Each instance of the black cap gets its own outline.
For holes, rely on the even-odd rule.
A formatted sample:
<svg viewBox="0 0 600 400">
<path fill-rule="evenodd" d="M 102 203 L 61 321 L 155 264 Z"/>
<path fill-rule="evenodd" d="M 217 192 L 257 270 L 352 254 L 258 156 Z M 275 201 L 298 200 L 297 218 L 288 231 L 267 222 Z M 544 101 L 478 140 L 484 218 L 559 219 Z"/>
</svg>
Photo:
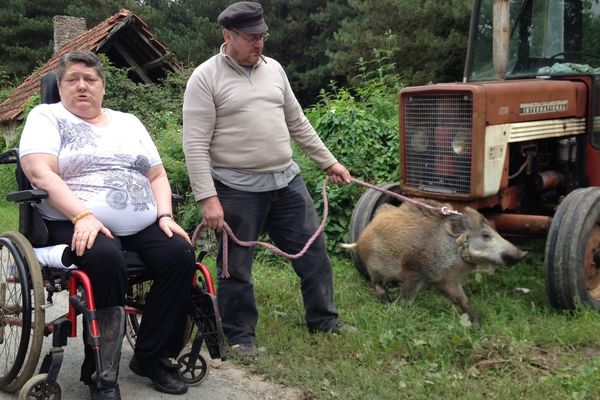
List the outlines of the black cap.
<svg viewBox="0 0 600 400">
<path fill-rule="evenodd" d="M 258 34 L 268 32 L 268 27 L 264 21 L 263 16 L 263 10 L 260 3 L 243 1 L 235 3 L 229 6 L 218 16 L 217 21 L 220 25 L 228 29 L 233 29 L 252 34 Z"/>
</svg>

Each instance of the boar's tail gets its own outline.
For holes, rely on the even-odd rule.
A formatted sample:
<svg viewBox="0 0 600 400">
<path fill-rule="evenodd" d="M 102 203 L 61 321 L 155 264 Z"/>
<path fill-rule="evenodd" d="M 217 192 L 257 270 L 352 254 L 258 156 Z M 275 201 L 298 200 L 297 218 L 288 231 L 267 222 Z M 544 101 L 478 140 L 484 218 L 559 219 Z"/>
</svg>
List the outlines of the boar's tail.
<svg viewBox="0 0 600 400">
<path fill-rule="evenodd" d="M 355 243 L 348 244 L 344 243 L 338 243 L 339 247 L 346 249 L 353 249 L 358 245 Z"/>
</svg>

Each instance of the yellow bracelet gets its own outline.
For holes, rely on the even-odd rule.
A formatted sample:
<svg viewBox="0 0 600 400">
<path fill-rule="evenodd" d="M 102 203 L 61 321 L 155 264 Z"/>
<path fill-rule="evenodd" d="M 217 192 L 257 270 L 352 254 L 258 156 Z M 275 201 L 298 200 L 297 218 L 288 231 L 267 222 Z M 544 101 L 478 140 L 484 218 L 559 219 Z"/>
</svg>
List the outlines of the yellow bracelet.
<svg viewBox="0 0 600 400">
<path fill-rule="evenodd" d="M 72 218 L 72 222 L 74 225 L 80 220 L 90 215 L 94 215 L 93 214 L 90 210 L 85 210 L 87 211 L 84 211 Z"/>
</svg>

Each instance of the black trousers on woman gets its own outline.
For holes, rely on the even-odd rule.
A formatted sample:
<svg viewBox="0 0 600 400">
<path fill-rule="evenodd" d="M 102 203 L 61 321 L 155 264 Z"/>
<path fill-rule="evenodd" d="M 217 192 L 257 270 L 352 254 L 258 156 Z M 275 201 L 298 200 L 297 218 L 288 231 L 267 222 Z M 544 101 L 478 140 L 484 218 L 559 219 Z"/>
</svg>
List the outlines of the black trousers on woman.
<svg viewBox="0 0 600 400">
<path fill-rule="evenodd" d="M 160 229 L 156 222 L 143 230 L 133 235 L 117 237 L 113 240 L 99 233 L 92 247 L 80 257 L 71 252 L 73 263 L 86 273 L 91 280 L 97 309 L 114 306 L 123 306 L 127 287 L 127 274 L 125 257 L 122 250 L 136 252 L 153 274 L 153 282 L 146 299 L 144 312 L 136 343 L 135 355 L 142 360 L 153 360 L 169 357 L 176 357 L 183 346 L 183 336 L 191 295 L 192 280 L 195 269 L 195 257 L 193 249 L 184 239 L 176 235 L 169 239 Z M 70 221 L 46 221 L 49 232 L 49 245 L 64 244 L 71 244 L 74 228 Z M 85 357 L 81 370 L 81 381 L 89 385 L 96 368 L 91 347 L 85 342 Z"/>
</svg>

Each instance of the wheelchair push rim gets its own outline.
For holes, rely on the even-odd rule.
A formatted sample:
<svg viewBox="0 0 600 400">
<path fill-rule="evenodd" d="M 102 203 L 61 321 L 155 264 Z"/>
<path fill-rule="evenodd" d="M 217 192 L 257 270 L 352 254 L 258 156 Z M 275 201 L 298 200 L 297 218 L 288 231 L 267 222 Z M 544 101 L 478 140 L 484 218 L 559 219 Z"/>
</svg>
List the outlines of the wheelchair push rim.
<svg viewBox="0 0 600 400">
<path fill-rule="evenodd" d="M 5 361 L 0 367 L 0 389 L 9 392 L 17 392 L 33 374 L 39 359 L 43 339 L 44 321 L 44 311 L 42 307 L 43 295 L 43 282 L 38 261 L 30 244 L 24 236 L 17 232 L 5 232 L 0 235 L 0 353 Z"/>
</svg>

